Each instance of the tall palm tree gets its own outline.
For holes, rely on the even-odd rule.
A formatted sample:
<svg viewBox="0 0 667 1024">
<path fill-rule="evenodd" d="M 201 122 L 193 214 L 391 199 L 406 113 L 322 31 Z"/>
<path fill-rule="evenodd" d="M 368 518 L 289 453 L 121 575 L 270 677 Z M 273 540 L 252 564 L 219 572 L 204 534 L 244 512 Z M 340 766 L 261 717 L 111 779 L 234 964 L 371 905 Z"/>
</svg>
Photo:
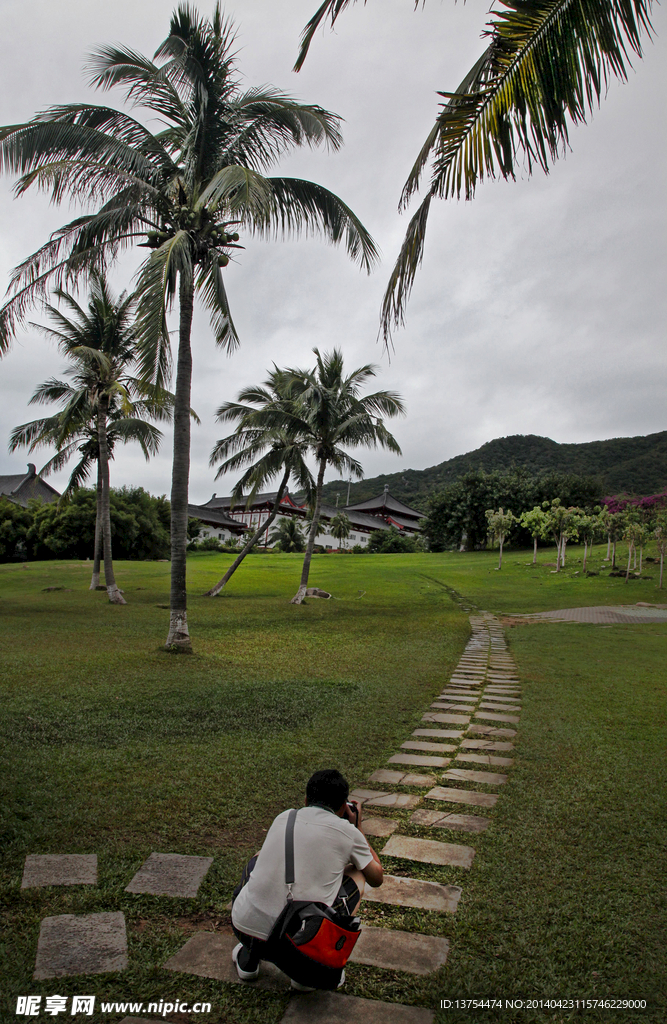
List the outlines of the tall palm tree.
<svg viewBox="0 0 667 1024">
<path fill-rule="evenodd" d="M 102 549 L 102 479 L 96 411 L 89 406 L 80 412 L 80 419 L 75 424 L 70 420 L 66 423 L 62 412 L 49 417 L 42 417 L 14 428 L 10 436 L 10 452 L 26 446 L 31 453 L 42 447 L 56 447 L 56 453 L 40 470 L 40 477 L 62 470 L 77 454 L 78 458 L 60 500 L 66 500 L 85 483 L 93 467 L 96 466 L 96 486 L 97 496 L 93 567 L 90 590 L 96 590 L 99 584 Z M 109 459 L 113 459 L 114 448 L 119 444 L 138 442 L 147 461 L 158 452 L 162 435 L 156 426 L 143 417 L 154 415 L 154 404 L 142 400 L 131 402 L 122 410 L 119 405 L 117 396 L 112 396 L 107 423 L 107 442 Z M 43 383 L 31 398 L 30 403 L 62 400 L 66 409 L 74 394 L 74 388 L 66 382 L 53 380 Z"/>
<path fill-rule="evenodd" d="M 273 509 L 268 518 L 251 537 L 223 577 L 205 596 L 217 596 L 249 552 L 273 523 L 280 511 L 280 504 L 286 492 L 291 476 L 309 500 L 315 483 L 305 461 L 308 444 L 298 436 L 289 435 L 285 425 L 291 411 L 291 401 L 288 382 L 282 370 L 274 369 L 263 386 L 250 387 L 240 391 L 237 402 L 223 404 L 215 414 L 220 422 L 239 422 L 233 434 L 216 442 L 210 457 L 210 466 L 224 460 L 215 477 L 249 466 L 232 491 L 232 499 L 241 503 L 246 493 L 246 507 L 250 506 L 257 493 L 262 490 L 281 472 L 281 477 Z"/>
<path fill-rule="evenodd" d="M 90 431 L 94 432 L 100 485 L 98 510 L 101 527 L 105 580 L 109 601 L 118 604 L 126 603 L 116 584 L 112 559 L 109 486 L 109 424 L 122 412 L 126 420 L 134 420 L 140 412 L 149 412 L 153 417 L 165 418 L 169 415 L 165 393 L 160 389 L 147 385 L 132 373 L 138 359 L 136 313 L 138 298 L 136 294 L 114 297 L 104 276 L 93 273 L 87 309 L 82 308 L 73 296 L 62 289 L 57 289 L 55 295 L 73 315 L 68 318 L 59 308 L 46 304 L 46 310 L 54 326 L 33 325 L 56 342 L 71 364 L 66 373 L 72 383 L 50 379 L 37 388 L 31 399 L 32 404 L 59 401 L 65 404 L 59 415 L 25 424 L 13 431 L 11 445 L 28 444 L 31 448 L 52 441 L 59 450 L 46 469 L 61 468 L 73 452 L 77 437 L 88 430 L 87 448 L 75 472 L 73 483 L 80 482 L 92 453 Z M 144 429 L 126 423 L 120 431 L 142 437 L 148 453 L 156 450 L 159 437 L 148 423 Z"/>
<path fill-rule="evenodd" d="M 50 108 L 27 123 L 0 129 L 0 159 L 4 168 L 20 175 L 15 189 L 19 195 L 34 185 L 48 191 L 56 202 L 67 196 L 97 208 L 63 226 L 45 245 L 15 269 L 11 297 L 0 314 L 0 351 L 5 348 L 26 310 L 54 278 L 59 282 L 107 265 L 123 249 L 140 241 L 151 251 L 138 276 L 144 376 L 158 384 L 164 383 L 170 362 L 167 310 L 177 300 L 179 323 L 171 503 L 171 609 L 167 648 L 191 651 L 186 604 L 186 562 L 192 358 L 190 341 L 195 292 L 199 294 L 209 314 L 216 343 L 229 351 L 238 343 L 221 272 L 239 245 L 239 230 L 262 237 L 320 232 L 332 244 L 344 243 L 350 257 L 369 270 L 378 257 L 375 244 L 357 217 L 338 197 L 313 181 L 266 175 L 283 155 L 298 145 L 340 147 L 339 118 L 320 107 L 301 104 L 273 87 L 242 89 L 236 76 L 231 24 L 223 21 L 218 5 L 211 21 L 199 17 L 187 4 L 181 4 L 172 17 L 169 35 L 152 60 L 125 47 L 109 46 L 95 51 L 88 65 L 92 83 L 103 90 L 119 85 L 130 102 L 158 116 L 164 127 L 154 135 L 138 119 L 110 107 L 78 104 Z"/>
<path fill-rule="evenodd" d="M 403 188 L 398 209 L 405 209 L 419 188 L 425 168 L 430 164 L 430 181 L 424 198 L 410 222 L 383 300 L 381 326 L 385 341 L 389 342 L 392 329 L 402 326 L 406 307 L 418 267 L 422 261 L 429 210 L 433 198 L 473 197 L 477 184 L 487 178 L 514 179 L 518 167 L 547 169 L 568 148 L 570 124 L 583 123 L 606 92 L 611 76 L 626 81 L 632 53 L 641 58 L 643 37 L 652 35 L 652 0 L 505 0 L 492 12 L 483 35 L 491 41 L 455 91 L 439 91 L 444 101 Z M 332 26 L 342 11 L 357 0 L 324 0 L 304 29 L 295 70 L 301 69 L 318 26 L 328 19 Z"/>
<path fill-rule="evenodd" d="M 312 521 L 308 537 L 300 584 L 292 603 L 301 604 L 305 596 L 313 550 L 319 526 L 322 490 L 326 468 L 330 465 L 340 472 L 348 472 L 358 479 L 364 477 L 361 465 L 344 450 L 350 447 L 382 447 L 401 455 L 400 446 L 383 424 L 382 417 L 393 417 L 404 412 L 403 402 L 395 392 L 380 391 L 362 397 L 360 391 L 366 381 L 376 375 L 377 367 L 367 363 L 345 377 L 342 351 L 337 349 L 323 355 L 315 347 L 316 366 L 309 370 L 290 369 L 285 371 L 291 402 L 283 423 L 288 432 L 305 440 L 318 465 Z"/>
</svg>

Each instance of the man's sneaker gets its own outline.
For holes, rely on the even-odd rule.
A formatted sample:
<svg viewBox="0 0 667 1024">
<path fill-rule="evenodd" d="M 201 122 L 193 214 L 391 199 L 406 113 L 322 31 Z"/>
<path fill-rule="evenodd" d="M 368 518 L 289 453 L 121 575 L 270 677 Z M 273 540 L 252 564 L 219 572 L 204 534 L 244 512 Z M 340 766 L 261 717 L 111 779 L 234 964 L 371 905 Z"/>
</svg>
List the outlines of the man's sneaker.
<svg viewBox="0 0 667 1024">
<path fill-rule="evenodd" d="M 317 991 L 315 988 L 302 985 L 294 980 L 291 980 L 291 988 L 296 991 L 307 993 Z M 345 982 L 345 972 L 343 969 L 337 988 L 341 988 Z"/>
<path fill-rule="evenodd" d="M 234 947 L 232 954 L 232 959 L 235 965 L 239 979 L 244 982 L 247 982 L 255 980 L 259 977 L 260 971 L 259 966 L 253 971 L 244 970 L 239 964 L 239 956 L 245 948 L 241 942 Z"/>
</svg>

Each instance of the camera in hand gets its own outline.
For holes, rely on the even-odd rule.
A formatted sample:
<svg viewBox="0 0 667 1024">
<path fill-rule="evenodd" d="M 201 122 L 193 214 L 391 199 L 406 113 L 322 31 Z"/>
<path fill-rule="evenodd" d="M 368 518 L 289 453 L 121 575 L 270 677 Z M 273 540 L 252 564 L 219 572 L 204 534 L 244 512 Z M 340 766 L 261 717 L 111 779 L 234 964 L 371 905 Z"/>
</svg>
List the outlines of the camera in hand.
<svg viewBox="0 0 667 1024">
<path fill-rule="evenodd" d="M 359 810 L 357 805 L 352 803 L 348 802 L 347 806 L 352 815 L 353 819 L 353 823 L 358 827 L 359 819 Z"/>
</svg>

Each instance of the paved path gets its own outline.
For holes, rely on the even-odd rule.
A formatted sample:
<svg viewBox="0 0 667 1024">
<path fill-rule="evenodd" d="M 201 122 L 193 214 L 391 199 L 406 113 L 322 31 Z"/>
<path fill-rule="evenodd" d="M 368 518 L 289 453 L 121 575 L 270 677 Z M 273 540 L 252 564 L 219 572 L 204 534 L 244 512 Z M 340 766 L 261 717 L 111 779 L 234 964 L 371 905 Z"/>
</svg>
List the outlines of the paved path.
<svg viewBox="0 0 667 1024">
<path fill-rule="evenodd" d="M 617 606 L 595 606 L 557 610 L 538 613 L 516 614 L 508 614 L 504 617 L 509 620 L 516 619 L 526 622 L 550 620 L 555 621 L 574 621 L 605 625 L 616 624 L 640 624 L 667 623 L 667 607 L 639 605 L 619 605 Z"/>
</svg>

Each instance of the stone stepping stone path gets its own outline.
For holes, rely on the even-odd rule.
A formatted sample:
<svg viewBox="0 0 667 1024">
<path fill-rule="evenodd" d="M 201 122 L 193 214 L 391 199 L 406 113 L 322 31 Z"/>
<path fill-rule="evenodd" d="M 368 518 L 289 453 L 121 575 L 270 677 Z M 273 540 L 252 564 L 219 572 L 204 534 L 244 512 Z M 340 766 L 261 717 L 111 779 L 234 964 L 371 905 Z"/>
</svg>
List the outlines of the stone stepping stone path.
<svg viewBox="0 0 667 1024">
<path fill-rule="evenodd" d="M 464 712 L 472 714 L 475 710 L 474 706 L 461 705 L 453 702 L 445 702 L 435 701 L 430 706 L 431 708 L 444 711 Z"/>
<path fill-rule="evenodd" d="M 372 927 L 364 927 L 349 959 L 354 962 L 386 969 L 406 972 L 417 975 L 428 975 L 439 969 L 446 961 L 449 950 L 449 941 L 444 938 L 388 929 Z"/>
<path fill-rule="evenodd" d="M 385 875 L 382 887 L 376 888 L 366 887 L 362 901 L 440 912 L 456 913 L 462 891 L 461 887 L 400 876 Z"/>
<path fill-rule="evenodd" d="M 514 745 L 509 742 L 494 742 L 489 740 L 467 739 L 463 739 L 460 745 L 463 749 L 503 751 L 510 751 L 514 749 Z"/>
<path fill-rule="evenodd" d="M 126 892 L 138 894 L 148 894 L 164 896 L 192 898 L 196 896 L 205 876 L 213 862 L 213 857 L 186 856 L 177 854 L 152 853 L 125 888 Z"/>
<path fill-rule="evenodd" d="M 505 722 L 512 724 L 519 724 L 519 719 L 518 717 L 495 713 L 491 713 L 487 711 L 478 711 L 474 716 L 485 720 Z"/>
<path fill-rule="evenodd" d="M 425 794 L 425 798 L 435 800 L 453 803 L 461 803 L 475 806 L 490 807 L 494 807 L 499 797 L 494 794 L 484 793 L 468 790 L 461 790 L 454 788 L 436 786 L 431 790 Z"/>
<path fill-rule="evenodd" d="M 478 735 L 486 735 L 501 738 L 512 738 L 516 737 L 516 730 L 507 728 L 497 727 L 475 723 L 466 731 Z"/>
<path fill-rule="evenodd" d="M 56 854 L 54 855 L 27 855 L 25 862 L 21 884 L 21 888 L 43 887 L 55 885 L 62 885 L 67 886 L 88 884 L 97 885 L 97 855 Z"/>
<path fill-rule="evenodd" d="M 470 770 L 453 768 L 444 773 L 443 779 L 447 780 L 465 782 L 476 782 L 491 785 L 500 785 L 507 782 L 508 776 L 503 774 L 492 773 Z"/>
<path fill-rule="evenodd" d="M 410 821 L 416 825 L 472 832 L 482 832 L 489 826 L 490 820 L 480 815 L 464 815 L 424 809 L 419 809 L 412 814 Z"/>
<path fill-rule="evenodd" d="M 453 739 L 460 739 L 464 736 L 462 732 L 453 730 L 435 729 L 418 729 L 413 731 L 412 736 L 418 736 Z"/>
<path fill-rule="evenodd" d="M 427 712 L 422 717 L 422 721 L 456 725 L 468 725 L 470 721 L 470 715 L 465 715 L 449 714 L 438 712 Z"/>
<path fill-rule="evenodd" d="M 401 771 L 397 771 L 385 769 L 379 769 L 369 777 L 369 781 L 387 784 L 410 786 L 431 786 L 435 784 L 436 780 L 435 776 L 425 774 L 405 773 Z M 353 792 L 360 792 L 356 790 Z"/>
<path fill-rule="evenodd" d="M 424 1008 L 357 998 L 330 992 L 316 992 L 295 996 L 291 999 L 286 1012 L 282 1020 L 283 1024 L 390 1024 L 434 1024 L 434 1011 Z"/>
<path fill-rule="evenodd" d="M 391 835 L 399 826 L 399 822 L 389 818 L 381 817 L 369 817 L 362 820 L 362 830 L 365 835 L 382 838 Z"/>
<path fill-rule="evenodd" d="M 402 749 L 421 751 L 444 752 L 452 752 L 458 749 L 455 745 L 430 742 L 414 741 L 404 741 L 401 745 Z"/>
<path fill-rule="evenodd" d="M 440 865 L 447 865 L 470 869 L 476 852 L 472 847 L 404 836 L 393 834 L 382 850 L 382 855 Z"/>
<path fill-rule="evenodd" d="M 41 923 L 38 941 L 36 963 L 33 979 L 40 980 L 69 976 L 98 974 L 125 970 L 128 966 L 126 929 L 124 916 L 121 912 L 80 915 L 67 914 L 44 918 Z"/>
<path fill-rule="evenodd" d="M 399 764 L 429 767 L 444 767 L 450 763 L 451 758 L 412 754 L 398 754 L 388 758 L 388 763 L 393 764 Z"/>
<path fill-rule="evenodd" d="M 409 794 L 371 791 L 365 790 L 355 790 L 350 793 L 350 797 L 359 801 L 363 806 L 386 807 L 390 807 L 402 809 L 414 809 L 421 801 L 421 797 Z"/>
<path fill-rule="evenodd" d="M 230 927 L 218 932 L 197 931 L 182 948 L 163 965 L 163 969 L 199 976 L 233 984 L 244 984 L 239 978 L 231 957 L 232 951 L 238 941 Z M 285 991 L 290 989 L 290 979 L 271 963 L 263 962 L 259 978 L 253 983 L 253 987 L 274 991 Z"/>
<path fill-rule="evenodd" d="M 474 754 L 463 754 L 459 753 L 455 759 L 456 761 L 460 761 L 504 767 L 511 767 L 514 763 L 514 759 L 498 756 Z"/>
</svg>

